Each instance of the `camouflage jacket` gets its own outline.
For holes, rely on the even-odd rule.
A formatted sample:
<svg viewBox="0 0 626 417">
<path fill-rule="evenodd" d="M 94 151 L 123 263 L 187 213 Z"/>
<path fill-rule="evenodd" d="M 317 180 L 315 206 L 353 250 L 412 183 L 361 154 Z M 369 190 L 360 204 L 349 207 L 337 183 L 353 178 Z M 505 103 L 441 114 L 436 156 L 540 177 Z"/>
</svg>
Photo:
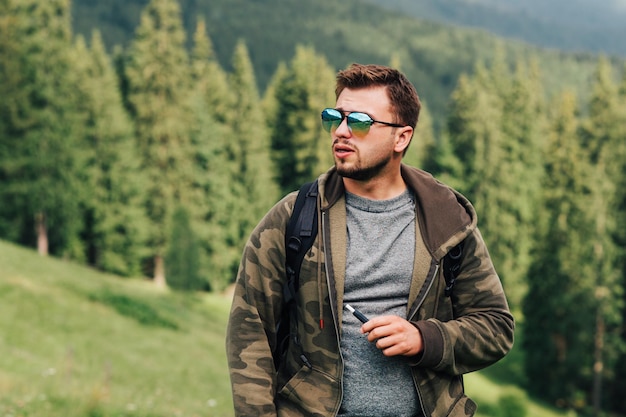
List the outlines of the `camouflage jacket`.
<svg viewBox="0 0 626 417">
<path fill-rule="evenodd" d="M 297 294 L 298 316 L 296 321 L 298 342 L 290 341 L 285 360 L 276 371 L 272 358 L 272 350 L 276 343 L 276 323 L 281 314 L 285 273 L 284 233 L 297 193 L 290 193 L 271 209 L 254 230 L 245 247 L 239 270 L 227 333 L 226 344 L 236 416 L 335 416 L 341 403 L 343 365 L 339 345 L 341 335 L 343 284 L 346 262 L 346 211 L 343 183 L 333 168 L 319 179 L 318 235 L 313 247 L 305 257 L 300 271 L 300 288 Z M 462 374 L 483 368 L 502 358 L 512 348 L 514 325 L 500 281 L 476 224 L 476 214 L 468 200 L 423 171 L 402 165 L 402 177 L 416 195 L 416 240 L 413 280 L 408 296 L 407 318 L 421 331 L 425 350 L 410 361 L 415 385 L 426 417 L 473 416 L 477 405 L 464 394 Z M 464 245 L 461 267 L 451 298 L 444 295 L 445 282 L 440 264 L 446 252 L 462 241 Z"/>
</svg>

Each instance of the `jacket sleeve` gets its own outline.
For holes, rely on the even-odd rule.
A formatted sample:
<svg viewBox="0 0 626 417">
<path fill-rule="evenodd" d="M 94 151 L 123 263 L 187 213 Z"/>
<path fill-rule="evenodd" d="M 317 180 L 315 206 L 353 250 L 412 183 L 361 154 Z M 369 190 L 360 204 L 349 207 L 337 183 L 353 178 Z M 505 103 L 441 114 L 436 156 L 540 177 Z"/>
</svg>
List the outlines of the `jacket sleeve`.
<svg viewBox="0 0 626 417">
<path fill-rule="evenodd" d="M 280 317 L 282 302 L 282 284 L 284 275 L 284 231 L 291 209 L 287 197 L 272 208 L 253 231 L 244 249 L 238 272 L 226 336 L 226 347 L 235 412 L 235 416 L 277 416 L 274 403 L 276 376 L 272 356 L 272 349 L 276 342 L 276 321 Z"/>
<path fill-rule="evenodd" d="M 481 369 L 494 363 L 506 355 L 512 347 L 514 336 L 514 318 L 510 312 L 502 285 L 493 265 L 479 230 L 475 229 L 464 241 L 463 258 L 460 271 L 452 293 L 452 316 L 448 319 L 431 318 L 413 323 L 421 332 L 424 342 L 424 349 L 417 365 L 450 374 L 461 374 Z"/>
</svg>

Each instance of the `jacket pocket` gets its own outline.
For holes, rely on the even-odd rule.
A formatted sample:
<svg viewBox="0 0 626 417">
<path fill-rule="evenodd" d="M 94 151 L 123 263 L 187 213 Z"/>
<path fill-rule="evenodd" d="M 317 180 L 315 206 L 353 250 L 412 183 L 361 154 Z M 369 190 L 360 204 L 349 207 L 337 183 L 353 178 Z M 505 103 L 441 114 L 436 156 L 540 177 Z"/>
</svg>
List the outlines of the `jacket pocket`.
<svg viewBox="0 0 626 417">
<path fill-rule="evenodd" d="M 314 368 L 302 367 L 278 392 L 276 403 L 279 415 L 281 415 L 280 409 L 284 407 L 288 409 L 297 409 L 301 411 L 302 415 L 312 416 L 319 415 L 327 415 L 334 412 L 337 406 L 339 390 L 339 383 L 337 379 L 325 373 L 319 371 Z"/>
</svg>

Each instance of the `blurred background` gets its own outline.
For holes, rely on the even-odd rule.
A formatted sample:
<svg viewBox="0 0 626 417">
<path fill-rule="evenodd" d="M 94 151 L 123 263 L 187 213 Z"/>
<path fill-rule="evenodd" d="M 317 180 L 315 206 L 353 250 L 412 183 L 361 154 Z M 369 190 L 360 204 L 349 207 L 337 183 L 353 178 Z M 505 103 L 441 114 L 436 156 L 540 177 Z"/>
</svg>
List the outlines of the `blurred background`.
<svg viewBox="0 0 626 417">
<path fill-rule="evenodd" d="M 478 417 L 626 416 L 626 258 L 626 0 L 557 0 L 344 0 L 106 0 L 0 0 L 0 416 L 102 417 L 233 416 L 224 346 L 230 292 L 243 246 L 253 227 L 277 200 L 332 166 L 330 143 L 319 122 L 320 110 L 334 105 L 334 74 L 354 62 L 390 65 L 400 68 L 416 86 L 424 107 L 405 162 L 424 169 L 465 194 L 475 204 L 481 228 L 518 323 L 514 352 L 494 367 L 466 376 L 466 390 L 479 404 Z"/>
</svg>

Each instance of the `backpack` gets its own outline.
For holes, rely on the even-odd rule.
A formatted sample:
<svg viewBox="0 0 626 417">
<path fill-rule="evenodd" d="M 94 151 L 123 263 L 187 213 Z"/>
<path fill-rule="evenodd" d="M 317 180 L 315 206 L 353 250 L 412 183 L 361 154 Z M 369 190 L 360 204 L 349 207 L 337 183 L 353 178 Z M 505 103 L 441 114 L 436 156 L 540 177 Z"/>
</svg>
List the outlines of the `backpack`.
<svg viewBox="0 0 626 417">
<path fill-rule="evenodd" d="M 286 255 L 285 270 L 287 279 L 283 286 L 283 309 L 276 328 L 276 345 L 272 352 L 275 368 L 279 367 L 287 350 L 290 336 L 293 335 L 295 345 L 300 345 L 296 332 L 291 331 L 291 318 L 297 319 L 296 294 L 299 288 L 299 279 L 300 267 L 305 255 L 312 246 L 317 234 L 317 202 L 318 190 L 317 181 L 304 184 L 299 190 L 293 210 L 285 232 L 285 249 Z M 301 358 L 307 366 L 311 367 L 306 357 L 302 354 Z"/>
<path fill-rule="evenodd" d="M 299 277 L 300 269 L 304 256 L 312 246 L 318 232 L 317 213 L 318 180 L 304 184 L 299 190 L 293 210 L 285 232 L 285 245 L 286 257 L 285 268 L 287 280 L 283 287 L 283 293 L 284 305 L 276 329 L 277 340 L 273 355 L 276 370 L 281 363 L 288 346 L 289 338 L 293 334 L 293 341 L 298 347 L 300 344 L 296 332 L 291 332 L 291 318 L 297 318 L 296 301 L 296 294 L 299 288 Z M 446 284 L 445 295 L 450 297 L 459 272 L 463 248 L 463 241 L 450 250 L 444 258 L 443 267 Z M 301 355 L 303 362 L 310 368 L 312 368 L 305 356 Z"/>
</svg>

